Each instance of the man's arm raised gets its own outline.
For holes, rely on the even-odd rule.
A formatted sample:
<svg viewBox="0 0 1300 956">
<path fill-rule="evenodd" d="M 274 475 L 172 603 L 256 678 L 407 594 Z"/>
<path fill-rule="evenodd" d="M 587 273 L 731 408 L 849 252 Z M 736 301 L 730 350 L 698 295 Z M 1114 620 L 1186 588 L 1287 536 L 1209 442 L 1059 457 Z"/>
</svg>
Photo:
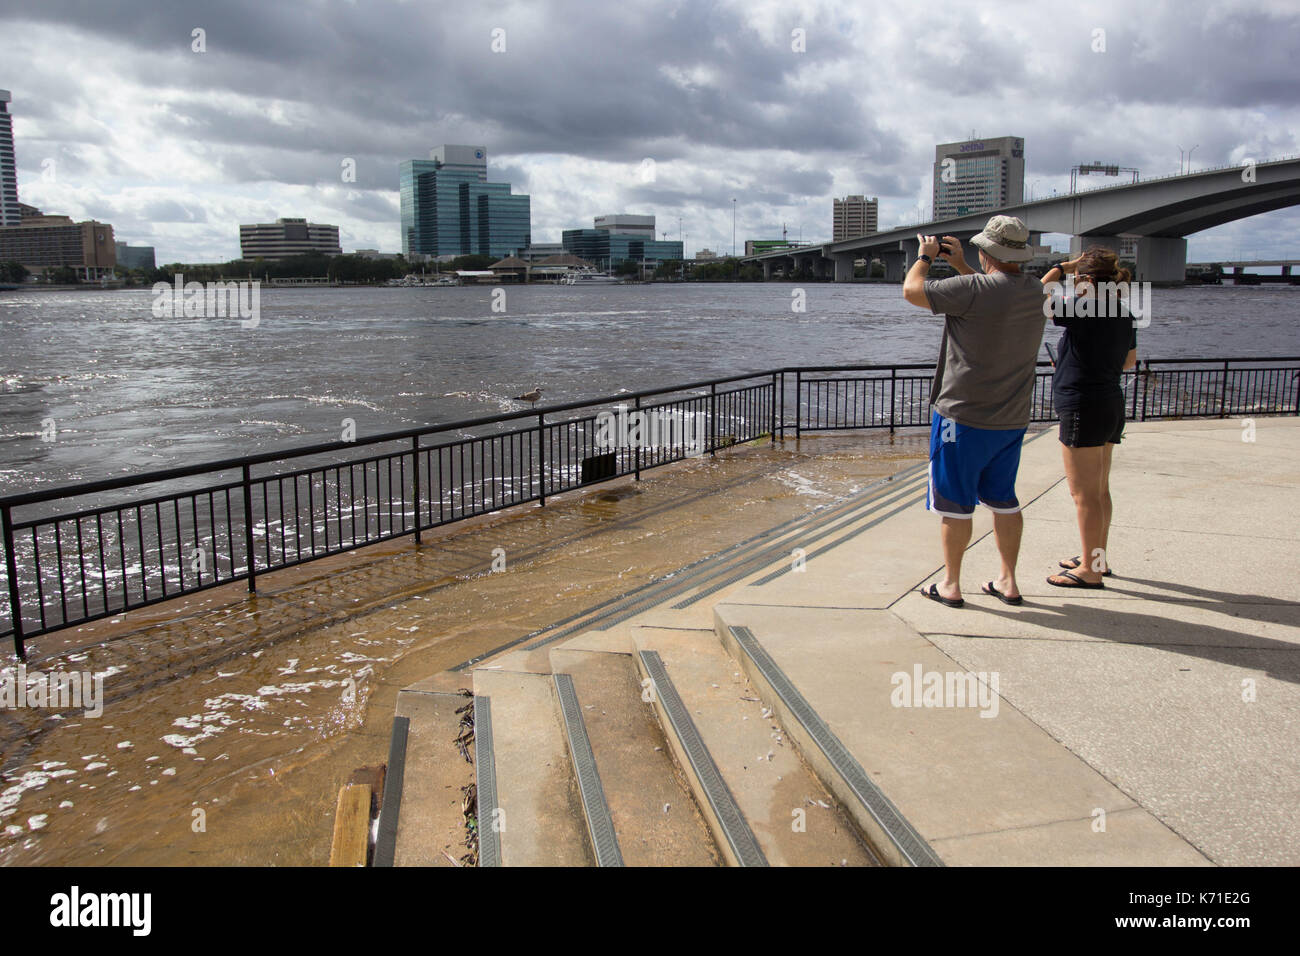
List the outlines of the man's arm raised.
<svg viewBox="0 0 1300 956">
<path fill-rule="evenodd" d="M 918 307 L 930 309 L 931 305 L 924 289 L 925 280 L 929 270 L 930 262 L 938 253 L 939 245 L 936 237 L 918 235 L 918 257 L 909 269 L 903 281 L 903 294 L 905 301 Z"/>
<path fill-rule="evenodd" d="M 965 275 L 975 274 L 975 270 L 965 261 L 963 248 L 961 242 L 953 236 L 943 236 L 945 249 L 952 250 L 941 254 L 950 264 L 958 274 Z"/>
</svg>

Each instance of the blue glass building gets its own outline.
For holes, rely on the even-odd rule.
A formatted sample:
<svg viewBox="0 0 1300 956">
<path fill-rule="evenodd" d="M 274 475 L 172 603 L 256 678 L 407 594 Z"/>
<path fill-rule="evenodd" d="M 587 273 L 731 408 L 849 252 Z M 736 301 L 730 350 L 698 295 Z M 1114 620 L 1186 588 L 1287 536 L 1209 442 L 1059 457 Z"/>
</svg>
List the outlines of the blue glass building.
<svg viewBox="0 0 1300 956">
<path fill-rule="evenodd" d="M 512 195 L 510 183 L 488 183 L 486 172 L 486 151 L 483 147 L 447 145 L 432 149 L 429 160 L 408 160 L 400 163 L 400 194 L 402 225 L 402 248 L 404 254 L 452 255 L 483 254 L 500 258 L 522 250 L 531 244 L 531 215 L 529 195 Z"/>
<path fill-rule="evenodd" d="M 615 233 L 602 229 L 573 229 L 562 232 L 562 241 L 565 251 L 587 260 L 606 270 L 614 268 L 623 261 L 643 262 L 648 266 L 654 266 L 665 260 L 679 260 L 683 258 L 683 243 L 679 241 L 653 240 L 642 235 Z"/>
</svg>

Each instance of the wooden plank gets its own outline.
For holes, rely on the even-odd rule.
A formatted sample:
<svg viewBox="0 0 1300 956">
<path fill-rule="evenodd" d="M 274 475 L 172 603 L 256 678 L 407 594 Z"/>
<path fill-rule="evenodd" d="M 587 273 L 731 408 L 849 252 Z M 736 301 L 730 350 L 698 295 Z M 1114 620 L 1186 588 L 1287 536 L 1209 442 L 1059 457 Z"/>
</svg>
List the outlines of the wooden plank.
<svg viewBox="0 0 1300 956">
<path fill-rule="evenodd" d="M 371 801 L 372 793 L 370 785 L 349 783 L 340 790 L 337 807 L 330 858 L 330 867 L 345 867 L 366 866 L 369 843 Z"/>
</svg>

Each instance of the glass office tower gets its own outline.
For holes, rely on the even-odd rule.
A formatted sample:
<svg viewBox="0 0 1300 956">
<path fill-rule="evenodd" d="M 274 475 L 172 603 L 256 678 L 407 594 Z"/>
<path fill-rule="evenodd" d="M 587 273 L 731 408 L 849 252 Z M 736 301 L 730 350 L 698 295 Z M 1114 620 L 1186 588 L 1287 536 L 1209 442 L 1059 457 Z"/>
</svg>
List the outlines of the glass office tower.
<svg viewBox="0 0 1300 956">
<path fill-rule="evenodd" d="M 524 250 L 531 242 L 530 196 L 512 194 L 509 183 L 487 183 L 486 152 L 483 147 L 446 145 L 431 150 L 429 160 L 408 160 L 400 164 L 400 193 L 402 224 L 402 248 L 404 254 L 452 255 L 483 254 L 502 257 Z"/>
<path fill-rule="evenodd" d="M 653 240 L 642 235 L 616 233 L 603 229 L 576 229 L 562 231 L 562 242 L 566 251 L 590 262 L 605 270 L 611 269 L 624 261 L 632 261 L 652 266 L 667 260 L 679 260 L 683 258 L 683 242 L 674 240 Z"/>
</svg>

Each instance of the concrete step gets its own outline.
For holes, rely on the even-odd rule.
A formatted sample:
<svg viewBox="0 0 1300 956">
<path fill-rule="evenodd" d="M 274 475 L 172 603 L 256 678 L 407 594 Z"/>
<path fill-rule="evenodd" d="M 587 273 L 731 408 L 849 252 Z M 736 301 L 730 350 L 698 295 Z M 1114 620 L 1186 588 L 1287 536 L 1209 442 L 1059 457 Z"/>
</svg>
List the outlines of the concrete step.
<svg viewBox="0 0 1300 956">
<path fill-rule="evenodd" d="M 581 764 L 586 748 L 598 794 L 587 798 L 594 833 L 601 842 L 602 825 L 598 817 L 603 805 L 620 860 L 627 866 L 714 866 L 724 862 L 690 790 L 675 762 L 649 702 L 643 700 L 639 674 L 630 654 L 560 648 L 551 651 L 551 664 L 563 694 L 572 691 L 571 723 L 583 732 L 587 741 L 571 748 Z"/>
<path fill-rule="evenodd" d="M 417 866 L 455 866 L 466 852 L 462 788 L 474 781 L 474 766 L 461 755 L 455 741 L 459 733 L 460 717 L 455 711 L 473 702 L 465 695 L 407 690 L 399 692 L 396 710 L 397 720 L 405 722 L 404 731 L 394 737 L 405 742 L 397 754 L 391 754 L 375 857 L 376 865 Z"/>
<path fill-rule="evenodd" d="M 878 857 L 893 865 L 1039 865 L 1064 861 L 1079 865 L 1205 865 L 1205 857 L 998 695 L 988 675 L 976 682 L 977 697 L 960 706 L 916 706 L 912 696 L 901 706 L 899 674 L 965 675 L 964 669 L 888 610 L 760 606 L 724 604 L 715 607 L 718 636 L 776 711 L 809 765 L 856 819 Z"/>
<path fill-rule="evenodd" d="M 765 705 L 737 662 L 724 651 L 711 630 L 644 627 L 635 629 L 638 668 L 649 685 L 662 728 L 727 861 L 734 865 L 812 866 L 879 865 L 857 833 L 852 820 L 800 758 L 772 709 Z"/>
<path fill-rule="evenodd" d="M 893 514 L 924 493 L 926 476 L 923 468 L 910 468 L 849 498 L 758 533 L 754 537 L 683 568 L 668 577 L 643 586 L 618 599 L 612 600 L 531 634 L 522 641 L 518 649 L 533 650 L 550 647 L 588 630 L 613 628 L 621 623 L 644 621 L 647 614 L 653 614 L 655 623 L 708 627 L 712 625 L 711 604 L 760 577 L 791 565 L 796 547 L 807 551 L 820 546 L 823 536 L 834 533 L 857 534 Z"/>
<path fill-rule="evenodd" d="M 480 668 L 473 673 L 474 693 L 481 706 L 476 723 L 481 865 L 524 866 L 594 866 L 581 797 L 570 759 L 553 679 L 551 674 Z M 492 851 L 494 838 L 499 846 L 499 861 Z"/>
</svg>

